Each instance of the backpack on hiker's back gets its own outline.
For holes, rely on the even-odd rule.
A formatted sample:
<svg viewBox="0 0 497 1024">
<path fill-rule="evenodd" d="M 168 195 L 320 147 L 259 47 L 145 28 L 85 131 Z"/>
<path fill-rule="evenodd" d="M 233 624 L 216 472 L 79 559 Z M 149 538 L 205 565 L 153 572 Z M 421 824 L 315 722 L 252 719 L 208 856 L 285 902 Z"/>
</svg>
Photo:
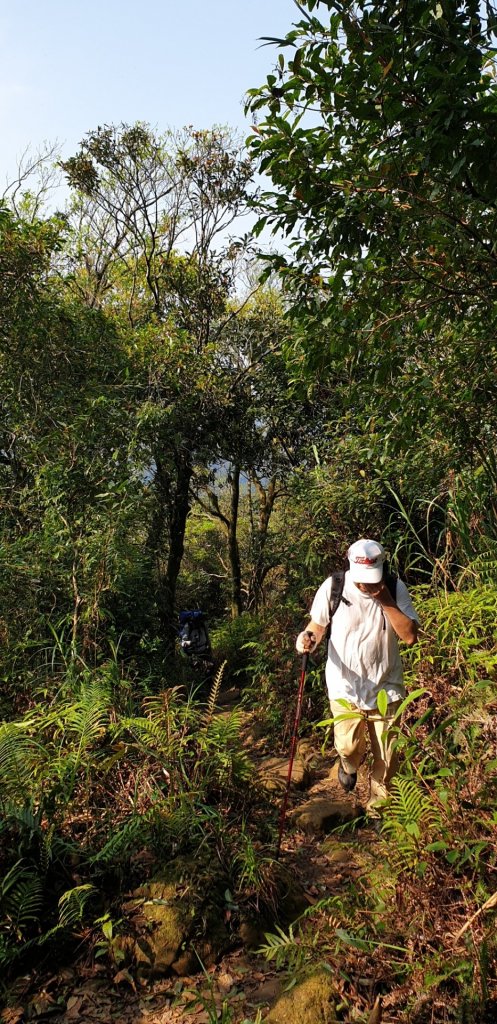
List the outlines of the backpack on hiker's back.
<svg viewBox="0 0 497 1024">
<path fill-rule="evenodd" d="M 180 625 L 179 636 L 180 644 L 183 651 L 188 657 L 201 658 L 210 658 L 211 654 L 211 648 L 207 625 L 204 613 L 200 610 L 187 610 L 179 612 L 179 621 Z"/>
</svg>

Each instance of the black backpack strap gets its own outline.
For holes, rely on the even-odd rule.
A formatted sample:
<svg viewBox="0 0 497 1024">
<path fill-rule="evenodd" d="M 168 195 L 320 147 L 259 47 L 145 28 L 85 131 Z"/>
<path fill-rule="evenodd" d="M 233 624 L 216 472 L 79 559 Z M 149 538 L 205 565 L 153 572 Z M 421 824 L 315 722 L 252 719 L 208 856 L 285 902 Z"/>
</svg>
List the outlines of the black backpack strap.
<svg viewBox="0 0 497 1024">
<path fill-rule="evenodd" d="M 345 571 L 332 572 L 331 579 L 331 586 L 329 604 L 329 621 L 326 634 L 327 641 L 329 641 L 331 633 L 332 620 L 342 600 L 349 606 L 350 602 L 343 598 L 343 594 Z"/>
<path fill-rule="evenodd" d="M 332 581 L 331 586 L 329 606 L 329 615 L 330 623 L 339 606 L 342 596 L 344 584 L 344 579 L 345 575 L 344 571 L 337 571 L 332 574 L 331 579 Z"/>
</svg>

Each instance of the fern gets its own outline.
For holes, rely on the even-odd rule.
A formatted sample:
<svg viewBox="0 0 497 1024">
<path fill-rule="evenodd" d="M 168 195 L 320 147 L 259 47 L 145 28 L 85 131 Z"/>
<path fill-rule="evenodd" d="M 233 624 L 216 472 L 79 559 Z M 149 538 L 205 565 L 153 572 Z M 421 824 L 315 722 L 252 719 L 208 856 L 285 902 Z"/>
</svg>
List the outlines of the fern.
<svg viewBox="0 0 497 1024">
<path fill-rule="evenodd" d="M 145 753 L 166 756 L 169 754 L 171 743 L 171 736 L 168 730 L 164 728 L 161 722 L 154 719 L 136 717 L 122 719 L 119 732 L 124 731 L 128 731 Z"/>
<path fill-rule="evenodd" d="M 184 718 L 191 713 L 186 704 L 180 705 L 178 699 L 180 687 L 174 687 L 159 694 L 145 699 L 143 703 L 144 716 L 126 717 L 121 719 L 119 733 L 126 731 L 130 733 L 145 753 L 166 758 L 176 755 L 186 738 L 186 731 L 184 727 Z"/>
<path fill-rule="evenodd" d="M 66 730 L 75 734 L 79 741 L 78 748 L 81 752 L 103 736 L 108 728 L 110 721 L 111 694 L 107 680 L 93 679 L 83 685 L 79 700 L 65 706 L 64 711 L 64 725 Z"/>
<path fill-rule="evenodd" d="M 257 951 L 269 961 L 274 960 L 276 968 L 280 969 L 285 966 L 289 973 L 293 975 L 301 970 L 307 960 L 312 960 L 314 948 L 317 942 L 318 933 L 295 936 L 294 927 L 291 923 L 286 933 L 278 924 L 275 932 L 268 932 L 264 933 L 266 941 Z"/>
<path fill-rule="evenodd" d="M 155 808 L 151 808 L 142 815 L 134 815 L 121 825 L 120 829 L 115 831 L 101 849 L 91 859 L 90 864 L 107 864 L 126 853 L 129 849 L 138 844 L 142 844 L 149 838 L 151 825 L 150 824 L 156 813 Z"/>
<path fill-rule="evenodd" d="M 20 797 L 24 800 L 26 792 L 31 788 L 33 766 L 36 760 L 39 748 L 27 733 L 26 723 L 22 722 L 17 723 L 9 722 L 0 725 L 0 804 L 4 802 L 8 797 Z"/>
<path fill-rule="evenodd" d="M 441 813 L 429 797 L 423 793 L 415 780 L 397 777 L 392 780 L 390 798 L 384 810 L 382 830 L 395 844 L 392 854 L 398 868 L 409 868 L 415 866 L 421 851 L 433 834 L 441 828 Z"/>
<path fill-rule="evenodd" d="M 15 934 L 18 939 L 22 939 L 28 926 L 39 922 L 40 916 L 44 901 L 44 889 L 42 880 L 38 874 L 23 861 L 19 859 L 11 868 L 0 884 L 0 904 L 3 927 Z"/>
<path fill-rule="evenodd" d="M 181 688 L 177 686 L 163 691 L 159 694 L 147 697 L 143 702 L 144 715 L 151 721 L 161 725 L 166 731 L 169 737 L 176 728 L 185 709 L 185 705 L 181 706 L 179 700 L 181 692 Z"/>
<path fill-rule="evenodd" d="M 208 755 L 208 759 L 200 759 L 198 766 L 203 773 L 205 778 L 214 777 L 218 783 L 225 785 L 235 785 L 241 783 L 250 778 L 253 770 L 248 754 L 241 745 L 240 732 L 244 718 L 242 712 L 233 711 L 230 715 L 215 716 L 204 725 L 204 729 L 199 733 L 197 738 L 201 752 Z"/>
<path fill-rule="evenodd" d="M 21 835 L 24 840 L 29 844 L 34 838 L 41 839 L 42 835 L 41 822 L 42 813 L 40 808 L 35 811 L 32 801 L 28 800 L 23 806 L 19 806 L 15 801 L 6 801 L 3 805 L 3 817 L 0 823 L 0 831 L 3 826 L 14 827 Z"/>
<path fill-rule="evenodd" d="M 274 959 L 278 959 L 282 951 L 286 952 L 295 945 L 297 940 L 293 930 L 293 925 L 290 924 L 287 933 L 277 924 L 275 933 L 265 932 L 266 945 L 261 945 L 258 951 L 269 961 Z"/>
<path fill-rule="evenodd" d="M 154 841 L 163 858 L 165 849 L 169 846 L 172 853 L 176 854 L 179 850 L 195 848 L 198 852 L 201 846 L 210 836 L 214 835 L 218 846 L 225 826 L 225 822 L 217 809 L 207 804 L 200 803 L 197 793 L 183 793 L 177 802 L 169 801 L 157 806 L 155 810 L 154 827 Z"/>
<path fill-rule="evenodd" d="M 221 665 L 213 680 L 203 721 L 203 725 L 208 725 L 212 719 L 216 706 L 227 661 L 225 660 Z"/>
<path fill-rule="evenodd" d="M 55 936 L 77 924 L 82 920 L 87 903 L 97 891 L 93 885 L 85 884 L 66 891 L 59 899 L 59 919 L 56 925 L 41 934 L 27 938 L 27 933 L 35 927 L 41 929 L 42 913 L 45 901 L 42 880 L 22 861 L 18 861 L 10 870 L 0 884 L 0 967 L 9 967 L 26 954 L 31 949 L 43 946 Z"/>
<path fill-rule="evenodd" d="M 69 928 L 77 924 L 82 920 L 87 902 L 99 891 L 91 884 L 87 883 L 73 888 L 64 892 L 60 898 L 58 903 L 59 911 L 59 920 L 57 928 Z"/>
</svg>

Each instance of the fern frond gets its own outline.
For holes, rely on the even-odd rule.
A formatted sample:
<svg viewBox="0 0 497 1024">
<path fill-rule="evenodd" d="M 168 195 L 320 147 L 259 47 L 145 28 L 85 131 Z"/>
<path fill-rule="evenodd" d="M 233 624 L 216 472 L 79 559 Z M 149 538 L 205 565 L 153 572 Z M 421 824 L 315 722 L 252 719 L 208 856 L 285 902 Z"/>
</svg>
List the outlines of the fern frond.
<svg viewBox="0 0 497 1024">
<path fill-rule="evenodd" d="M 392 780 L 390 797 L 384 811 L 382 830 L 394 843 L 394 857 L 400 868 L 413 866 L 419 857 L 420 851 L 427 843 L 432 834 L 440 829 L 442 824 L 440 811 L 427 794 L 423 793 L 415 780 L 397 777 Z"/>
<path fill-rule="evenodd" d="M 227 661 L 225 660 L 221 665 L 216 674 L 212 683 L 205 713 L 203 719 L 203 724 L 205 725 L 209 723 L 212 718 L 216 706 Z"/>
<path fill-rule="evenodd" d="M 121 856 L 137 844 L 142 845 L 149 837 L 152 822 L 156 813 L 155 808 L 151 808 L 141 815 L 134 815 L 122 824 L 118 831 L 116 831 L 98 852 L 91 859 L 92 864 L 102 863 L 106 864 Z"/>
<path fill-rule="evenodd" d="M 96 887 L 91 884 L 87 883 L 68 890 L 63 893 L 58 902 L 59 914 L 59 927 L 62 928 L 72 927 L 80 922 L 83 918 L 86 905 L 91 898 L 97 893 Z"/>
<path fill-rule="evenodd" d="M 0 882 L 0 902 L 3 902 L 7 898 L 10 891 L 15 888 L 18 883 L 25 873 L 25 863 L 21 858 L 12 866 Z"/>
<path fill-rule="evenodd" d="M 158 694 L 153 695 L 146 697 L 143 701 L 143 707 L 145 715 L 151 720 L 160 721 L 164 724 L 174 721 L 180 695 L 182 691 L 182 687 L 176 686 L 167 689 Z"/>
<path fill-rule="evenodd" d="M 0 803 L 8 797 L 17 797 L 24 800 L 31 783 L 33 765 L 36 760 L 37 746 L 31 738 L 26 734 L 24 722 L 5 722 L 0 727 Z"/>
<path fill-rule="evenodd" d="M 78 701 L 67 705 L 64 710 L 65 729 L 75 734 L 79 741 L 79 748 L 83 750 L 102 737 L 108 729 L 110 722 L 110 701 L 108 687 L 99 679 L 84 688 Z"/>
<path fill-rule="evenodd" d="M 228 714 L 216 716 L 205 726 L 201 736 L 201 742 L 215 746 L 232 746 L 241 744 L 240 733 L 244 720 L 243 712 L 235 710 Z"/>
<path fill-rule="evenodd" d="M 264 936 L 266 940 L 266 944 L 260 946 L 257 952 L 263 955 L 267 961 L 277 958 L 279 954 L 283 951 L 287 953 L 289 949 L 294 947 L 296 943 L 296 937 L 295 937 L 292 924 L 290 924 L 287 933 L 280 926 L 276 925 L 276 932 L 265 932 Z"/>
<path fill-rule="evenodd" d="M 44 887 L 41 877 L 22 861 L 17 861 L 9 871 L 0 884 L 0 904 L 2 916 L 6 920 L 8 929 L 13 930 L 17 937 L 22 937 L 24 932 L 28 925 L 39 921 L 44 901 Z"/>
<path fill-rule="evenodd" d="M 35 836 L 40 836 L 41 832 L 41 824 L 42 812 L 40 808 L 35 811 L 32 802 L 27 800 L 21 807 L 14 801 L 6 801 L 3 805 L 3 816 L 0 822 L 0 830 L 4 824 L 10 827 L 14 826 L 27 835 L 29 839 Z"/>
<path fill-rule="evenodd" d="M 214 716 L 204 727 L 203 731 L 198 734 L 197 738 L 200 748 L 208 757 L 205 766 L 206 775 L 213 775 L 221 783 L 240 782 L 250 777 L 253 771 L 252 765 L 246 750 L 242 746 L 240 735 L 241 728 L 244 720 L 244 715 L 242 711 L 234 711 L 227 715 Z"/>
<path fill-rule="evenodd" d="M 171 744 L 171 735 L 158 720 L 152 719 L 141 717 L 143 718 L 123 718 L 121 721 L 121 728 L 129 732 L 135 741 L 148 753 L 159 754 L 166 757 L 169 753 Z"/>
</svg>

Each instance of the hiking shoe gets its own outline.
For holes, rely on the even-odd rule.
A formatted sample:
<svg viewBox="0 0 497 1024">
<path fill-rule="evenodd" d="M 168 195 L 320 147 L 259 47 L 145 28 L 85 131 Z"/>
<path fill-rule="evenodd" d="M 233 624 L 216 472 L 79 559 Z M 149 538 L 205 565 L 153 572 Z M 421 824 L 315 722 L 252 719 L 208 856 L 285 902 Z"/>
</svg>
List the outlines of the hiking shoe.
<svg viewBox="0 0 497 1024">
<path fill-rule="evenodd" d="M 338 780 L 343 789 L 348 793 L 352 792 L 356 786 L 357 778 L 357 773 L 346 773 L 340 763 L 338 770 Z"/>
</svg>

